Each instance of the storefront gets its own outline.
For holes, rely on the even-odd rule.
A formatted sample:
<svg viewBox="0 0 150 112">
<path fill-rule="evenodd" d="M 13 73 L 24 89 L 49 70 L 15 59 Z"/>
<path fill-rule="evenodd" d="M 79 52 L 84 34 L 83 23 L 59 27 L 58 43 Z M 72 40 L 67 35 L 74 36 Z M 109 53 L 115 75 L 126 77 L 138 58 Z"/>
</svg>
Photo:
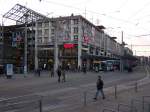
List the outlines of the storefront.
<svg viewBox="0 0 150 112">
<path fill-rule="evenodd" d="M 63 65 L 61 66 L 67 70 L 73 70 L 77 69 L 78 63 L 78 58 L 77 60 L 78 54 L 78 48 L 77 44 L 71 43 L 64 43 L 62 47 L 61 45 L 59 48 L 60 52 L 59 53 L 60 60 L 59 60 L 61 65 Z"/>
</svg>

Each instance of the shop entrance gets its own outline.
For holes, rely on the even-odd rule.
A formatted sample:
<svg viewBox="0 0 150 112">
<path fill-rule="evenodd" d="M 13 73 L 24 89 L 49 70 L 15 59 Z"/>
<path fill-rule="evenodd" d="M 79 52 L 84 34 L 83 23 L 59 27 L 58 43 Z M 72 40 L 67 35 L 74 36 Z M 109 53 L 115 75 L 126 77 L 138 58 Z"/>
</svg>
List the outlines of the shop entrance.
<svg viewBox="0 0 150 112">
<path fill-rule="evenodd" d="M 77 59 L 62 59 L 62 66 L 65 70 L 69 71 L 73 71 L 77 70 L 77 64 L 78 66 Z"/>
</svg>

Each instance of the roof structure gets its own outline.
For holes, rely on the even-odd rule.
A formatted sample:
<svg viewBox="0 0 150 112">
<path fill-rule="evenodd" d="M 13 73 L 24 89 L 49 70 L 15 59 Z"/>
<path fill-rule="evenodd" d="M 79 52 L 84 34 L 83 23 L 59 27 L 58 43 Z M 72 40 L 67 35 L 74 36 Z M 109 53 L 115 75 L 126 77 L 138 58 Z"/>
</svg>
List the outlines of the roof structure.
<svg viewBox="0 0 150 112">
<path fill-rule="evenodd" d="M 34 22 L 40 20 L 47 20 L 51 18 L 46 17 L 46 16 L 34 11 L 33 10 L 19 4 L 16 4 L 15 6 L 2 16 L 5 18 L 10 19 L 15 21 L 19 24 L 20 23 L 21 24 L 26 22 L 29 23 Z"/>
</svg>

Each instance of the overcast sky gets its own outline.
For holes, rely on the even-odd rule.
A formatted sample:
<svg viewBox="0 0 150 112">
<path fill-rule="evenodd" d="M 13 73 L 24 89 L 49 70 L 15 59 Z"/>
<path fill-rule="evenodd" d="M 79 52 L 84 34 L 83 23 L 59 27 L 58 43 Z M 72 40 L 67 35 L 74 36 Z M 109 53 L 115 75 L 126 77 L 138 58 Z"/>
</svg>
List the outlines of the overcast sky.
<svg viewBox="0 0 150 112">
<path fill-rule="evenodd" d="M 0 0 L 0 16 L 1 16 L 11 9 L 16 3 L 18 3 L 36 11 L 49 17 L 68 16 L 74 13 L 74 15 L 79 15 L 79 14 L 85 17 L 90 21 L 96 25 L 104 25 L 106 28 L 106 32 L 112 36 L 116 36 L 118 37 L 117 41 L 121 43 L 121 31 L 125 32 L 124 33 L 124 40 L 128 45 L 129 49 L 130 48 L 132 43 L 132 49 L 135 55 L 143 55 L 147 56 L 150 55 L 150 46 L 140 46 L 136 47 L 133 45 L 150 45 L 150 0 L 41 0 L 41 2 L 38 0 Z M 13 22 L 11 22 L 7 20 L 5 20 L 4 24 L 7 25 Z"/>
</svg>

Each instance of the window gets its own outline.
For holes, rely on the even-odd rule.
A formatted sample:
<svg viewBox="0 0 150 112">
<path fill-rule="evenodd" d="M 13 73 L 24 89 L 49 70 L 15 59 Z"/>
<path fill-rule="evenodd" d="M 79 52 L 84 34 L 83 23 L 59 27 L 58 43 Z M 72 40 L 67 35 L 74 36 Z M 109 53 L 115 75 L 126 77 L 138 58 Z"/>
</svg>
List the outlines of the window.
<svg viewBox="0 0 150 112">
<path fill-rule="evenodd" d="M 48 37 L 44 37 L 44 43 L 48 43 Z"/>
<path fill-rule="evenodd" d="M 49 27 L 49 23 L 47 21 L 44 25 L 45 27 Z"/>
<path fill-rule="evenodd" d="M 44 35 L 48 35 L 49 34 L 49 30 L 47 29 L 44 30 Z"/>
<path fill-rule="evenodd" d="M 78 40 L 78 35 L 74 35 L 74 40 Z"/>
<path fill-rule="evenodd" d="M 90 54 L 93 54 L 93 48 L 91 46 L 89 50 Z"/>
<path fill-rule="evenodd" d="M 51 26 L 53 27 L 57 26 L 54 24 L 57 24 L 53 21 L 51 21 Z"/>
<path fill-rule="evenodd" d="M 54 35 L 55 30 L 53 29 L 51 29 L 51 34 Z"/>
<path fill-rule="evenodd" d="M 37 43 L 42 43 L 42 37 L 39 37 L 37 41 L 39 42 Z"/>
<path fill-rule="evenodd" d="M 78 19 L 74 19 L 73 22 L 74 20 L 74 25 L 77 24 L 78 24 Z"/>
<path fill-rule="evenodd" d="M 38 30 L 38 36 L 42 36 L 42 30 Z"/>
<path fill-rule="evenodd" d="M 78 34 L 78 27 L 74 27 L 74 34 Z"/>
<path fill-rule="evenodd" d="M 99 49 L 96 49 L 96 50 L 95 54 L 98 55 L 99 55 Z"/>
<path fill-rule="evenodd" d="M 38 23 L 38 27 L 42 27 L 42 23 Z"/>
</svg>

